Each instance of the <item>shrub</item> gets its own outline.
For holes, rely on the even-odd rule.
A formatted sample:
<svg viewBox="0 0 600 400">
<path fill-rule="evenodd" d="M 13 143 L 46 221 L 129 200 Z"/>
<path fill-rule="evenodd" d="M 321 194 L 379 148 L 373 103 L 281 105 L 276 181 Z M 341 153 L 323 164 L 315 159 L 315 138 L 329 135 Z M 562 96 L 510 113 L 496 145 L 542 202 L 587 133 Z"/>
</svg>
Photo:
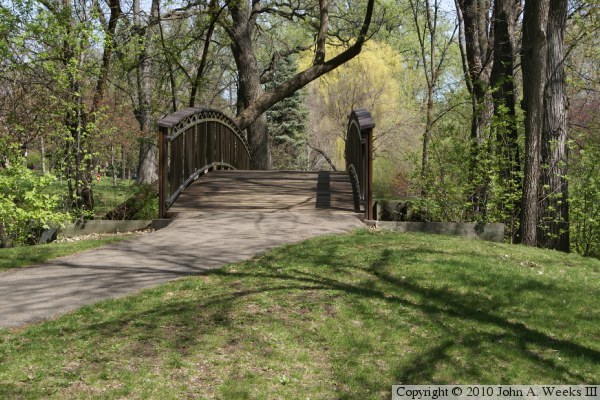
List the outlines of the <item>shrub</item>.
<svg viewBox="0 0 600 400">
<path fill-rule="evenodd" d="M 387 154 L 376 156 L 373 162 L 373 193 L 375 198 L 382 199 L 394 199 L 405 198 L 409 196 L 410 185 L 408 181 L 409 172 L 409 168 L 403 164 L 401 160 Z"/>
<path fill-rule="evenodd" d="M 0 247 L 7 247 L 13 245 L 36 244 L 42 231 L 52 225 L 62 225 L 70 219 L 69 214 L 57 211 L 60 200 L 58 196 L 45 193 L 45 188 L 57 179 L 51 174 L 40 175 L 27 168 L 24 159 L 19 153 L 18 148 L 4 139 L 0 138 L 0 146 L 3 150 L 4 155 L 0 167 Z"/>
<path fill-rule="evenodd" d="M 580 150 L 578 156 L 574 157 L 569 178 L 571 240 L 574 250 L 583 255 L 600 258 L 600 177 L 598 171 L 600 163 L 600 143 L 588 143 L 585 149 Z"/>
</svg>

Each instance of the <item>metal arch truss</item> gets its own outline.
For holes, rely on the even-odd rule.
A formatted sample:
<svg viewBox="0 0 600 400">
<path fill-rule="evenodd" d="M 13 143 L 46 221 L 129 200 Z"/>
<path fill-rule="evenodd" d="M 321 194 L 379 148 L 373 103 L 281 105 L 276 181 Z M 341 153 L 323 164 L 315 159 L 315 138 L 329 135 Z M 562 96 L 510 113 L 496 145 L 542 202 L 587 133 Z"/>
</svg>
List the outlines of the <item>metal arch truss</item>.
<svg viewBox="0 0 600 400">
<path fill-rule="evenodd" d="M 171 133 L 168 140 L 172 141 L 177 137 L 196 125 L 206 122 L 216 122 L 226 126 L 233 132 L 244 146 L 249 157 L 250 155 L 249 144 L 245 136 L 232 119 L 219 110 L 204 108 L 199 111 L 186 117 L 171 128 Z"/>
</svg>

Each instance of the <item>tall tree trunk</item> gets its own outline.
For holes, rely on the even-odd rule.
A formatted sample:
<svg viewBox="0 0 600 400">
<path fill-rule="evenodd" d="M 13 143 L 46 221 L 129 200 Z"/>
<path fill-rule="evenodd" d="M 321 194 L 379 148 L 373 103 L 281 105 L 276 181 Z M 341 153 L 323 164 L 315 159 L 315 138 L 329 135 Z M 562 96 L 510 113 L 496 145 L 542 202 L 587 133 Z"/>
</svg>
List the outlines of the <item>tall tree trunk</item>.
<svg viewBox="0 0 600 400">
<path fill-rule="evenodd" d="M 439 43 L 438 21 L 441 1 L 434 0 L 432 4 L 429 0 L 426 0 L 422 3 L 417 0 L 410 0 L 409 2 L 412 13 L 413 21 L 419 42 L 421 61 L 427 86 L 426 109 L 425 131 L 423 135 L 421 177 L 425 184 L 429 170 L 429 144 L 432 138 L 434 119 L 433 113 L 434 109 L 434 99 L 436 90 L 448 47 L 454 37 L 454 32 L 450 40 L 448 40 L 439 53 L 437 51 Z M 426 196 L 427 192 L 426 184 L 421 189 L 421 196 Z M 425 18 L 421 24 L 423 14 Z"/>
<path fill-rule="evenodd" d="M 521 191 L 522 183 L 519 174 L 521 167 L 516 117 L 515 90 L 514 81 L 516 22 L 521 0 L 495 0 L 494 5 L 494 17 L 493 24 L 494 36 L 493 65 L 490 77 L 490 85 L 493 89 L 494 115 L 496 120 L 509 122 L 498 125 L 495 140 L 500 162 L 499 169 L 500 180 L 506 184 L 510 197 L 516 199 L 510 204 L 502 204 L 505 209 L 512 210 L 509 224 L 512 243 L 520 241 L 520 231 L 517 227 L 520 220 L 520 200 L 513 196 Z"/>
<path fill-rule="evenodd" d="M 126 160 L 127 160 L 126 156 L 125 145 L 122 144 L 121 147 L 121 179 L 124 180 L 125 180 L 127 176 L 126 173 Z"/>
<path fill-rule="evenodd" d="M 549 0 L 527 0 L 524 7 L 522 52 L 523 88 L 523 100 L 522 105 L 525 112 L 525 158 L 522 203 L 522 243 L 529 246 L 537 246 L 538 196 L 540 169 L 540 144 L 542 135 L 544 116 L 544 89 L 546 78 L 547 52 L 547 29 Z"/>
<path fill-rule="evenodd" d="M 195 107 L 198 93 L 201 88 L 202 79 L 205 73 L 208 60 L 210 45 L 215 28 L 219 18 L 224 8 L 216 9 L 217 5 L 217 0 L 210 0 L 208 8 L 208 11 L 211 15 L 211 19 L 207 29 L 204 43 L 200 57 L 200 62 L 196 71 L 196 73 L 191 85 L 189 105 L 191 107 Z"/>
<path fill-rule="evenodd" d="M 134 0 L 133 5 L 133 23 L 138 33 L 142 50 L 139 56 L 139 65 L 136 75 L 138 102 L 135 112 L 135 116 L 138 121 L 142 135 L 140 139 L 140 148 L 138 170 L 137 174 L 139 183 L 152 183 L 158 179 L 158 171 L 157 148 L 152 132 L 152 61 L 148 52 L 148 48 L 152 39 L 152 31 L 150 28 L 151 23 L 158 18 L 159 0 L 152 0 L 152 4 L 150 12 L 150 20 L 147 26 L 143 27 L 142 22 L 140 4 L 140 0 Z"/>
<path fill-rule="evenodd" d="M 46 169 L 46 154 L 44 137 L 42 135 L 40 138 L 40 148 L 41 160 L 41 164 L 42 174 L 46 174 L 47 170 Z"/>
<path fill-rule="evenodd" d="M 488 147 L 483 145 L 486 138 L 486 132 L 490 125 L 493 112 L 493 105 L 490 87 L 490 76 L 492 64 L 492 59 L 491 55 L 493 39 L 489 17 L 491 4 L 490 0 L 455 0 L 459 17 L 464 27 L 464 45 L 465 63 L 463 67 L 467 69 L 464 74 L 467 78 L 467 86 L 470 91 L 472 108 L 471 129 L 471 139 L 472 143 L 470 159 L 470 171 L 475 187 L 472 194 L 473 212 L 479 214 L 485 212 L 485 204 L 487 196 L 488 184 L 485 180 L 481 181 L 477 172 L 479 168 L 479 160 L 482 152 L 487 152 Z"/>
<path fill-rule="evenodd" d="M 73 35 L 75 29 L 75 8 L 72 0 L 62 0 L 56 16 L 64 23 L 65 36 L 62 42 L 61 57 L 61 62 L 67 73 L 68 84 L 67 107 L 64 118 L 64 124 L 70 136 L 65 147 L 66 173 L 68 182 L 69 196 L 72 208 L 79 212 L 82 218 L 85 211 L 93 210 L 93 194 L 91 186 L 91 174 L 89 162 L 85 161 L 85 138 L 86 140 L 84 102 L 80 95 L 82 83 L 78 73 L 83 67 L 83 56 L 82 48 L 84 39 Z M 75 62 L 76 68 L 70 68 Z"/>
<path fill-rule="evenodd" d="M 120 0 L 107 0 L 110 10 L 110 14 L 108 22 L 106 22 L 101 10 L 99 10 L 103 23 L 103 27 L 105 35 L 100 73 L 97 80 L 90 113 L 92 118 L 96 118 L 94 114 L 100 109 L 100 104 L 103 98 L 108 78 L 110 63 L 113 51 L 116 45 L 115 38 L 114 38 L 118 21 L 122 13 L 120 5 Z"/>
<path fill-rule="evenodd" d="M 492 114 L 491 94 L 489 88 L 492 59 L 491 55 L 493 39 L 489 18 L 491 4 L 489 0 L 457 0 L 456 2 L 463 20 L 466 57 L 466 66 L 470 84 L 467 85 L 471 92 L 472 106 L 471 136 L 479 145 L 485 138 L 485 131 L 489 126 Z"/>
<path fill-rule="evenodd" d="M 99 75 L 97 79 L 91 107 L 87 113 L 85 110 L 82 97 L 80 97 L 80 111 L 81 115 L 80 120 L 80 135 L 84 141 L 89 134 L 87 125 L 96 121 L 97 113 L 101 106 L 108 78 L 112 53 L 115 46 L 114 36 L 116 31 L 117 23 L 121 15 L 120 0 L 107 0 L 110 10 L 110 15 L 107 23 L 101 9 L 98 10 L 103 24 L 103 28 L 105 37 L 103 47 L 101 66 Z M 92 183 L 93 179 L 93 167 L 90 157 L 84 161 L 84 168 L 82 172 L 83 179 L 79 180 L 83 183 L 80 193 L 80 198 L 86 209 L 92 210 L 94 202 Z M 81 57 L 81 62 L 83 62 L 83 53 Z"/>
<path fill-rule="evenodd" d="M 252 43 L 255 24 L 255 17 L 251 17 L 246 2 L 240 2 L 230 7 L 234 25 L 231 34 L 233 38 L 231 46 L 238 72 L 238 102 L 239 114 L 265 93 L 260 81 L 260 74 Z M 251 154 L 251 169 L 257 169 L 266 170 L 271 168 L 271 159 L 266 114 L 262 113 L 246 128 Z"/>
<path fill-rule="evenodd" d="M 547 53 L 546 82 L 544 94 L 544 116 L 541 140 L 541 161 L 542 165 L 540 195 L 540 224 L 538 234 L 538 241 L 540 246 L 568 252 L 570 248 L 569 243 L 568 187 L 566 178 L 568 162 L 567 134 L 568 130 L 567 117 L 567 97 L 565 91 L 565 77 L 563 64 L 564 58 L 564 34 L 567 17 L 567 0 L 550 0 L 547 30 Z"/>
<path fill-rule="evenodd" d="M 115 152 L 114 145 L 111 144 L 110 150 L 111 152 L 110 158 L 110 162 L 112 173 L 112 177 L 111 175 L 112 181 L 112 186 L 115 187 L 117 186 L 117 173 L 115 163 Z"/>
<path fill-rule="evenodd" d="M 428 175 L 429 167 L 429 144 L 431 140 L 433 124 L 433 110 L 434 102 L 433 98 L 434 94 L 434 87 L 431 85 L 429 85 L 427 98 L 426 113 L 426 123 L 425 130 L 423 136 L 422 154 L 421 177 L 422 179 L 426 179 Z M 427 192 L 426 186 L 421 187 L 421 196 L 426 196 Z"/>
<path fill-rule="evenodd" d="M 50 3 L 46 3 L 48 9 L 55 13 L 57 18 L 64 24 L 65 36 L 62 46 L 61 60 L 67 73 L 69 85 L 68 95 L 68 108 L 65 114 L 65 125 L 71 136 L 68 144 L 65 149 L 66 168 L 70 198 L 75 209 L 79 211 L 82 217 L 85 211 L 93 210 L 92 174 L 93 170 L 91 158 L 85 153 L 90 150 L 88 136 L 90 134 L 88 126 L 94 122 L 103 97 L 108 75 L 111 57 L 114 46 L 114 35 L 121 12 L 119 0 L 107 0 L 110 8 L 110 17 L 108 24 L 101 9 L 96 9 L 99 13 L 105 36 L 99 73 L 93 95 L 91 108 L 87 109 L 81 90 L 84 85 L 78 72 L 83 70 L 84 58 L 84 50 L 90 45 L 85 37 L 73 34 L 76 30 L 76 18 L 83 20 L 84 11 L 76 8 L 73 0 L 61 0 L 57 9 Z M 77 62 L 77 67 L 73 70 L 72 66 L 73 62 Z"/>
<path fill-rule="evenodd" d="M 83 97 L 77 94 L 82 86 L 82 82 L 80 82 L 78 74 L 73 74 L 72 79 L 74 90 L 76 112 L 73 129 L 75 132 L 76 142 L 75 175 L 76 199 L 76 208 L 81 211 L 92 211 L 94 206 L 94 201 L 92 183 L 92 172 L 91 158 L 85 156 L 88 150 L 87 145 L 87 141 L 89 133 L 86 128 L 87 115 L 84 104 Z M 83 66 L 83 53 L 80 48 L 78 51 L 78 71 L 82 70 Z M 84 47 L 80 43 L 79 47 Z"/>
<path fill-rule="evenodd" d="M 158 2 L 152 4 L 156 6 L 156 10 L 152 10 L 150 23 L 155 20 L 157 23 L 162 50 L 162 51 L 165 56 L 165 60 L 168 72 L 169 80 L 169 84 L 171 95 L 171 112 L 175 112 L 177 109 L 177 91 L 175 75 L 171 56 L 171 52 L 169 51 L 165 42 L 164 34 L 162 24 L 160 17 L 160 11 Z M 156 18 L 152 17 L 155 12 Z"/>
<path fill-rule="evenodd" d="M 143 137 L 138 140 L 140 141 L 139 164 L 137 172 L 137 182 L 141 184 L 149 184 L 154 182 L 158 179 L 158 175 L 157 168 L 158 170 L 157 148 L 154 137 Z"/>
</svg>

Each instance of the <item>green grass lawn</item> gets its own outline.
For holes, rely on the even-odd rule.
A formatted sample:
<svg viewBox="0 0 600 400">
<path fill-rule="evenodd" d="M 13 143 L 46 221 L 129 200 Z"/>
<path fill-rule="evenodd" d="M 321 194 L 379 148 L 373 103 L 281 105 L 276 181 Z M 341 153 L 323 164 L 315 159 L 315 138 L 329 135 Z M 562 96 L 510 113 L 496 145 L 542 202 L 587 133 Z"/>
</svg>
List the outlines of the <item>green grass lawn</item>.
<svg viewBox="0 0 600 400">
<path fill-rule="evenodd" d="M 10 248 L 0 248 L 0 272 L 15 268 L 21 267 L 43 262 L 58 257 L 67 255 L 94 248 L 125 239 L 128 236 L 118 235 L 113 236 L 106 236 L 96 239 L 90 239 L 68 242 L 53 243 L 31 246 L 25 246 Z"/>
<path fill-rule="evenodd" d="M 349 235 L 324 237 L 276 249 L 260 257 L 200 276 L 182 279 L 130 297 L 102 302 L 51 321 L 13 330 L 0 330 L 0 398 L 127 398 L 180 399 L 185 398 L 256 399 L 389 399 L 392 384 L 458 383 L 499 384 L 597 383 L 600 376 L 600 261 L 551 251 L 434 235 L 379 233 L 363 230 Z"/>
<path fill-rule="evenodd" d="M 118 179 L 116 188 L 112 184 L 112 178 L 103 176 L 100 182 L 95 181 L 93 185 L 94 197 L 95 204 L 94 205 L 94 213 L 99 216 L 103 216 L 104 215 L 118 205 L 122 203 L 132 194 L 131 187 L 134 182 L 133 180 L 124 180 Z"/>
<path fill-rule="evenodd" d="M 117 186 L 112 186 L 112 178 L 107 176 L 102 176 L 100 182 L 94 180 L 92 187 L 93 187 L 94 199 L 94 214 L 99 217 L 103 216 L 109 211 L 126 200 L 132 192 L 133 180 L 125 180 L 117 179 Z M 48 188 L 49 193 L 57 194 L 66 199 L 67 193 L 67 182 L 56 181 L 52 186 Z"/>
</svg>

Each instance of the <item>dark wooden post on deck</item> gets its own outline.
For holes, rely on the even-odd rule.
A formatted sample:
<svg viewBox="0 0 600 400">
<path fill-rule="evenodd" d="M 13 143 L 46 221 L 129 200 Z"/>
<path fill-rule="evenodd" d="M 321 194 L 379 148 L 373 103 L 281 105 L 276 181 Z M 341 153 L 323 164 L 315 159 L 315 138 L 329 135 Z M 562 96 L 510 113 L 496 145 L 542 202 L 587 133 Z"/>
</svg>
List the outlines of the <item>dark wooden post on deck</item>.
<svg viewBox="0 0 600 400">
<path fill-rule="evenodd" d="M 158 144 L 159 156 L 159 218 L 165 218 L 167 209 L 166 202 L 166 188 L 168 187 L 167 182 L 168 157 L 167 153 L 168 145 L 168 133 L 169 129 L 165 127 L 159 126 L 159 140 Z"/>
</svg>

